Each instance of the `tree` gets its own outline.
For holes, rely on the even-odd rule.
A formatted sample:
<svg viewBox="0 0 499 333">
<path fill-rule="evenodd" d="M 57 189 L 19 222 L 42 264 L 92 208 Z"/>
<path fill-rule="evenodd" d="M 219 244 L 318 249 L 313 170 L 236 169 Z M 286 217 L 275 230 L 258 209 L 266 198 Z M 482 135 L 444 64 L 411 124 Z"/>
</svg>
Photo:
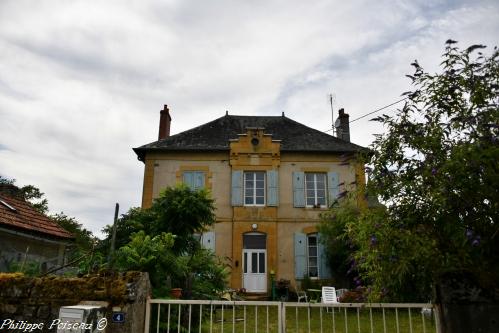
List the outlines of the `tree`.
<svg viewBox="0 0 499 333">
<path fill-rule="evenodd" d="M 499 163 L 499 54 L 497 46 L 489 57 L 480 52 L 485 46 L 473 45 L 463 51 L 456 47 L 456 42 L 449 40 L 446 44 L 441 73 L 429 74 L 415 61 L 412 65 L 415 69 L 414 75 L 408 75 L 415 89 L 404 94 L 407 98 L 405 105 L 393 116 L 383 115 L 374 119 L 385 125 L 386 133 L 377 136 L 372 146 L 373 155 L 370 161 L 373 167 L 369 187 L 388 207 L 386 221 L 378 224 L 366 218 L 351 226 L 350 235 L 359 249 L 355 254 L 360 272 L 373 289 L 373 298 L 380 297 L 384 292 L 394 298 L 400 297 L 404 285 L 415 285 L 420 294 L 415 296 L 420 298 L 448 272 L 466 272 L 472 275 L 480 286 L 493 289 L 499 279 Z"/>
<path fill-rule="evenodd" d="M 214 201 L 206 190 L 198 190 L 194 191 L 189 189 L 186 185 L 182 184 L 178 186 L 166 188 L 154 202 L 150 210 L 152 217 L 155 221 L 155 223 L 148 224 L 151 233 L 169 232 L 176 235 L 175 243 L 173 249 L 177 253 L 181 253 L 197 242 L 192 235 L 197 232 L 202 232 L 205 228 L 215 223 L 215 211 Z"/>
<path fill-rule="evenodd" d="M 321 215 L 321 221 L 318 227 L 321 236 L 321 240 L 325 246 L 328 259 L 328 263 L 330 267 L 334 267 L 334 274 L 335 282 L 340 286 L 347 288 L 360 284 L 352 255 L 355 250 L 355 247 L 348 234 L 347 225 L 357 222 L 361 213 L 360 209 L 357 205 L 357 200 L 350 194 L 346 199 L 332 206 L 329 211 Z"/>
<path fill-rule="evenodd" d="M 172 249 L 175 253 L 179 254 L 191 251 L 198 242 L 193 235 L 203 231 L 208 227 L 214 224 L 215 220 L 214 209 L 215 211 L 214 201 L 206 190 L 199 190 L 193 191 L 183 184 L 174 187 L 167 187 L 160 194 L 158 198 L 154 199 L 152 206 L 147 209 L 132 209 L 120 219 L 117 228 L 117 239 L 120 242 L 129 237 L 135 232 L 143 230 L 149 235 L 158 235 L 162 233 L 170 233 L 175 235 L 175 243 Z M 108 235 L 107 239 L 111 238 L 112 227 L 108 226 L 104 230 Z"/>
<path fill-rule="evenodd" d="M 121 215 L 116 222 L 116 227 L 115 250 L 129 243 L 132 235 L 137 232 L 145 229 L 144 225 L 150 224 L 152 220 L 148 211 L 137 207 L 132 207 L 126 213 Z M 106 225 L 101 231 L 106 235 L 104 239 L 100 241 L 98 246 L 100 251 L 107 254 L 110 250 L 113 230 L 113 225 Z"/>
<path fill-rule="evenodd" d="M 68 216 L 63 212 L 58 213 L 50 216 L 49 217 L 60 226 L 71 233 L 75 236 L 75 244 L 78 251 L 77 252 L 79 253 L 84 251 L 87 252 L 92 250 L 98 242 L 98 239 L 94 236 L 92 232 L 88 230 L 73 217 Z"/>
<path fill-rule="evenodd" d="M 206 190 L 193 191 L 184 185 L 169 187 L 162 191 L 151 207 L 146 209 L 132 208 L 117 221 L 116 248 L 119 248 L 115 256 L 116 268 L 121 270 L 136 269 L 149 272 L 155 295 L 163 297 L 168 295 L 166 280 L 169 279 L 174 287 L 181 287 L 185 289 L 187 295 L 199 297 L 207 297 L 221 290 L 225 287 L 227 275 L 227 265 L 211 252 L 200 247 L 199 241 L 195 239 L 194 234 L 202 232 L 215 222 L 214 208 L 214 201 Z M 106 253 L 109 249 L 112 232 L 112 226 L 105 226 L 104 231 L 107 235 L 100 248 Z"/>
<path fill-rule="evenodd" d="M 18 187 L 15 185 L 16 179 L 9 179 L 4 177 L 0 175 L 0 184 L 12 185 L 11 189 L 15 192 L 14 194 L 18 196 L 24 200 L 28 202 L 38 211 L 43 214 L 47 214 L 49 209 L 48 208 L 48 200 L 44 197 L 44 193 L 40 191 L 40 189 L 32 185 L 27 185 L 22 187 Z"/>
</svg>

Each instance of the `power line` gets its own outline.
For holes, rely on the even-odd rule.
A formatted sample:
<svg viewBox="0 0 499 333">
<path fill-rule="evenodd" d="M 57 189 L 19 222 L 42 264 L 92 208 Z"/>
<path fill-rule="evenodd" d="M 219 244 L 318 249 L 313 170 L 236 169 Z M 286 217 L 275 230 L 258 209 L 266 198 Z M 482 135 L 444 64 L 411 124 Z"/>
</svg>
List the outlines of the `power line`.
<svg viewBox="0 0 499 333">
<path fill-rule="evenodd" d="M 349 123 L 351 123 L 358 120 L 363 118 L 367 116 L 380 111 L 394 105 L 399 103 L 407 99 L 409 97 L 406 97 L 383 107 L 375 110 L 362 116 L 350 121 Z"/>
<path fill-rule="evenodd" d="M 401 102 L 407 99 L 409 97 L 405 97 L 390 104 L 382 107 L 370 112 L 363 115 L 357 118 L 350 121 L 349 120 L 349 124 L 356 121 L 366 117 L 377 112 L 381 111 L 385 109 Z M 323 132 L 328 132 L 332 130 L 333 129 L 329 129 Z"/>
</svg>

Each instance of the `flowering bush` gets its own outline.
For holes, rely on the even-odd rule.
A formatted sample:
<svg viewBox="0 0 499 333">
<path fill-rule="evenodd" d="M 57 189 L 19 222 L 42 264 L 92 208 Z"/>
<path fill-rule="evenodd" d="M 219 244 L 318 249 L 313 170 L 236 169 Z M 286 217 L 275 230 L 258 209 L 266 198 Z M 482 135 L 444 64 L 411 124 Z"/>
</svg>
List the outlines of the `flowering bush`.
<svg viewBox="0 0 499 333">
<path fill-rule="evenodd" d="M 411 292 L 422 301 L 431 297 L 431 283 L 437 283 L 443 274 L 450 271 L 472 272 L 482 284 L 490 284 L 488 288 L 496 288 L 499 275 L 499 178 L 498 174 L 499 148 L 499 52 L 496 47 L 489 58 L 480 52 L 485 46 L 474 45 L 464 50 L 457 49 L 454 41 L 448 40 L 443 58 L 441 73 L 429 74 L 416 62 L 412 64 L 416 72 L 409 76 L 415 89 L 404 94 L 407 98 L 405 105 L 395 116 L 383 115 L 375 119 L 385 125 L 386 133 L 377 136 L 372 146 L 373 154 L 369 162 L 373 167 L 369 190 L 380 198 L 388 207 L 382 220 L 363 217 L 359 224 L 352 224 L 349 235 L 361 249 L 355 253 L 356 260 L 365 260 L 358 267 L 362 275 L 373 287 L 373 297 L 380 297 L 385 294 L 397 298 Z"/>
<path fill-rule="evenodd" d="M 343 217 L 330 219 L 329 227 L 324 229 L 334 235 L 330 239 L 341 239 L 352 246 L 348 257 L 352 267 L 360 275 L 360 283 L 372 288 L 368 292 L 369 300 L 416 301 L 429 301 L 432 297 L 432 288 L 447 272 L 461 272 L 473 275 L 480 287 L 489 290 L 499 290 L 499 168 L 499 52 L 496 47 L 488 58 L 480 52 L 485 46 L 475 45 L 460 51 L 450 39 L 443 54 L 442 73 L 429 74 L 416 62 L 412 63 L 416 71 L 409 75 L 415 90 L 407 92 L 405 105 L 393 116 L 383 115 L 374 119 L 382 123 L 386 129 L 384 134 L 377 135 L 366 162 L 372 166 L 367 192 L 381 200 L 386 207 L 363 209 L 352 215 L 338 214 L 349 205 L 348 200 L 333 209 L 331 215 Z"/>
</svg>

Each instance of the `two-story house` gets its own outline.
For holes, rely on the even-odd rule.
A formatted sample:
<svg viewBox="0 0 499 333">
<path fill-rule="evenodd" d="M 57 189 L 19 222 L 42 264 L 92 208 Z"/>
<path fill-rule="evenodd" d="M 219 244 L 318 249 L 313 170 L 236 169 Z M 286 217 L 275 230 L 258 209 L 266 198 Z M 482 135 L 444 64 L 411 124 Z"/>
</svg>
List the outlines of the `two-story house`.
<svg viewBox="0 0 499 333">
<path fill-rule="evenodd" d="M 183 182 L 194 189 L 202 187 L 209 189 L 216 202 L 216 213 L 217 221 L 212 230 L 202 234 L 202 244 L 232 261 L 231 288 L 244 288 L 249 292 L 265 292 L 269 289 L 270 274 L 275 273 L 277 279 L 289 279 L 293 285 L 305 276 L 315 279 L 330 278 L 335 269 L 328 267 L 323 247 L 316 227 L 319 221 L 319 214 L 327 209 L 346 188 L 364 183 L 364 165 L 357 165 L 353 156 L 364 148 L 349 142 L 348 115 L 341 109 L 336 125 L 337 137 L 313 129 L 284 116 L 239 116 L 226 114 L 219 118 L 195 128 L 170 136 L 171 117 L 166 105 L 160 113 L 159 140 L 133 149 L 145 166 L 142 206 L 148 208 L 163 188 Z"/>
</svg>

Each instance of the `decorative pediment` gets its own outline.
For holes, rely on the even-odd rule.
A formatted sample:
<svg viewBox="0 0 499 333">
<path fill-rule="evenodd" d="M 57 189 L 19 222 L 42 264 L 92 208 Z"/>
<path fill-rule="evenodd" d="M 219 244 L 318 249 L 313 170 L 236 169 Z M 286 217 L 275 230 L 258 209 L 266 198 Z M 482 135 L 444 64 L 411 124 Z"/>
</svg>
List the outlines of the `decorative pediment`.
<svg viewBox="0 0 499 333">
<path fill-rule="evenodd" d="M 238 134 L 238 139 L 230 139 L 230 157 L 231 165 L 262 166 L 278 166 L 280 162 L 280 140 L 272 140 L 272 134 L 267 134 L 264 132 L 264 128 L 252 127 L 246 127 L 246 133 Z"/>
</svg>

